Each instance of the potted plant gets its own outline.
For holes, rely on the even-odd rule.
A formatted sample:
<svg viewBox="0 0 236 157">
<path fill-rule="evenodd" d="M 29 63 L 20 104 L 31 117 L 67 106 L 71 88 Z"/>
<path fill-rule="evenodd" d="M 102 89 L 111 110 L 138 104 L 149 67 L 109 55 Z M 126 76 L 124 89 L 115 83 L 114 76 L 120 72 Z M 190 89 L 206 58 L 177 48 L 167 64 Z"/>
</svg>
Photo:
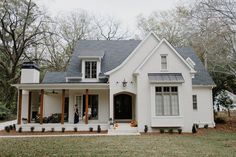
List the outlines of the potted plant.
<svg viewBox="0 0 236 157">
<path fill-rule="evenodd" d="M 31 132 L 33 132 L 35 128 L 33 126 L 30 128 Z"/>
<path fill-rule="evenodd" d="M 101 126 L 99 124 L 97 127 L 97 132 L 100 133 L 101 131 Z"/>
<path fill-rule="evenodd" d="M 63 126 L 62 128 L 62 132 L 65 132 L 65 128 Z"/>
<path fill-rule="evenodd" d="M 77 127 L 74 127 L 74 131 L 77 132 Z"/>
<path fill-rule="evenodd" d="M 180 128 L 178 128 L 178 133 L 181 134 L 182 133 L 182 129 Z"/>
<path fill-rule="evenodd" d="M 10 130 L 13 130 L 13 126 L 11 125 L 9 126 Z"/>
<path fill-rule="evenodd" d="M 192 128 L 192 132 L 193 134 L 197 133 L 197 129 L 195 124 L 193 124 Z"/>
<path fill-rule="evenodd" d="M 42 128 L 42 132 L 45 132 L 45 128 Z"/>
<path fill-rule="evenodd" d="M 89 127 L 89 131 L 92 132 L 93 132 L 93 128 L 91 127 Z"/>
<path fill-rule="evenodd" d="M 205 124 L 204 127 L 206 129 L 208 129 L 208 124 Z"/>
<path fill-rule="evenodd" d="M 21 133 L 22 131 L 22 127 L 19 127 L 18 132 Z"/>
<path fill-rule="evenodd" d="M 54 128 L 51 128 L 51 132 L 54 132 L 55 131 Z"/>
<path fill-rule="evenodd" d="M 144 132 L 147 133 L 148 131 L 148 126 L 146 124 L 144 127 Z"/>
<path fill-rule="evenodd" d="M 15 131 L 16 127 L 16 124 L 13 124 L 13 128 Z"/>
<path fill-rule="evenodd" d="M 10 127 L 9 126 L 5 126 L 5 131 L 9 133 L 10 131 Z"/>
</svg>

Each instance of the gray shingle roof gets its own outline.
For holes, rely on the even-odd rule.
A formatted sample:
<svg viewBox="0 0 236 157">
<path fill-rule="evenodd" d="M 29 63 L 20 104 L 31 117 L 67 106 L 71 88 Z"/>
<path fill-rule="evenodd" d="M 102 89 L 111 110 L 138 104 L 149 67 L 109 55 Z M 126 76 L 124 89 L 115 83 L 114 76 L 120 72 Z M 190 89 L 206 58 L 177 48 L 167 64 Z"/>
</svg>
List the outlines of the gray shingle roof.
<svg viewBox="0 0 236 157">
<path fill-rule="evenodd" d="M 81 75 L 81 63 L 81 59 L 78 58 L 81 54 L 84 55 L 84 52 L 89 52 L 90 57 L 91 56 L 97 56 L 101 55 L 102 51 L 104 54 L 101 64 L 101 72 L 104 73 L 113 69 L 122 63 L 137 46 L 140 42 L 140 40 L 80 40 L 76 46 L 70 62 L 67 71 L 67 76 L 75 77 Z"/>
<path fill-rule="evenodd" d="M 62 83 L 66 82 L 66 73 L 64 72 L 46 72 L 46 73 L 42 82 L 43 83 Z"/>
<path fill-rule="evenodd" d="M 184 59 L 187 59 L 188 57 L 192 59 L 195 63 L 196 64 L 194 68 L 197 72 L 195 75 L 195 78 L 192 79 L 192 84 L 195 85 L 215 85 L 215 84 L 211 77 L 203 65 L 201 61 L 198 57 L 194 50 L 191 48 L 185 47 L 183 48 L 175 48 Z"/>
<path fill-rule="evenodd" d="M 66 72 L 47 72 L 42 82 L 43 83 L 60 83 L 66 81 L 65 77 L 82 77 L 81 70 L 81 58 L 78 56 L 94 56 L 103 57 L 101 64 L 101 72 L 100 76 L 103 76 L 105 72 L 109 71 L 115 68 L 121 64 L 139 44 L 141 40 L 120 40 L 116 41 L 96 40 L 81 40 L 77 44 L 73 53 L 68 67 Z M 193 85 L 215 85 L 212 79 L 209 74 L 205 69 L 202 63 L 192 48 L 176 48 L 177 52 L 185 59 L 190 58 L 196 63 L 195 68 L 197 72 L 193 81 Z"/>
</svg>

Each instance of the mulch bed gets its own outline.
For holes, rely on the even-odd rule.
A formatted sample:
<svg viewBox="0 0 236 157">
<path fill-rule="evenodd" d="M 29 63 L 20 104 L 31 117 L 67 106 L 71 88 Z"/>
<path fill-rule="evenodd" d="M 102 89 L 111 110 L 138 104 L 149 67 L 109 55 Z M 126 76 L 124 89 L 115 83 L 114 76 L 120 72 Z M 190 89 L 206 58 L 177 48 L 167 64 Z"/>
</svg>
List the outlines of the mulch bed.
<svg viewBox="0 0 236 157">
<path fill-rule="evenodd" d="M 102 131 L 99 133 L 95 131 L 92 132 L 88 131 L 76 131 L 78 132 L 72 131 L 64 131 L 66 132 L 56 131 L 53 132 L 49 131 L 41 132 L 37 131 L 31 132 L 30 131 L 22 132 L 21 133 L 14 130 L 9 131 L 11 132 L 7 132 L 4 130 L 2 131 L 0 131 L 0 136 L 7 136 L 22 135 L 59 135 L 74 134 L 99 134 L 97 135 L 102 134 L 107 134 L 107 131 Z"/>
</svg>

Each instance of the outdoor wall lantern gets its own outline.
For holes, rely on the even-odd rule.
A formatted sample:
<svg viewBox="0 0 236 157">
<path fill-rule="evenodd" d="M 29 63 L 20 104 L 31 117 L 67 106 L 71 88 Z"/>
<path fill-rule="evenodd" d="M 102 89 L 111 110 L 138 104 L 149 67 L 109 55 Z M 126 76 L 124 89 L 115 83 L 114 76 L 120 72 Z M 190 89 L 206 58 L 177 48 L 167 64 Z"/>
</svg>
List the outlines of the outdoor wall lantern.
<svg viewBox="0 0 236 157">
<path fill-rule="evenodd" d="M 127 81 L 124 79 L 122 83 L 124 88 L 125 87 L 127 86 Z"/>
</svg>

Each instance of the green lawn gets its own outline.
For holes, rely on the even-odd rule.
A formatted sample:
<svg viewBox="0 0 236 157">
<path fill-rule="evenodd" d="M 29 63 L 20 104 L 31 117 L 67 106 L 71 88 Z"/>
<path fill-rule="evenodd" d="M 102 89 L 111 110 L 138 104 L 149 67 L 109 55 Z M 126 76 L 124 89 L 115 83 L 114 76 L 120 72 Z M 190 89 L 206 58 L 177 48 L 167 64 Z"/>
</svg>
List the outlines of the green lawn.
<svg viewBox="0 0 236 157">
<path fill-rule="evenodd" d="M 63 156 L 133 156 L 157 156 L 176 157 L 174 156 L 197 157 L 208 156 L 217 157 L 236 156 L 236 133 L 227 133 L 220 131 L 216 131 L 212 129 L 208 129 L 202 133 L 197 134 L 182 135 L 174 134 L 172 135 L 166 134 L 132 136 L 120 136 L 86 137 L 68 137 L 34 138 L 28 138 L 0 139 L 0 156 Z"/>
</svg>

